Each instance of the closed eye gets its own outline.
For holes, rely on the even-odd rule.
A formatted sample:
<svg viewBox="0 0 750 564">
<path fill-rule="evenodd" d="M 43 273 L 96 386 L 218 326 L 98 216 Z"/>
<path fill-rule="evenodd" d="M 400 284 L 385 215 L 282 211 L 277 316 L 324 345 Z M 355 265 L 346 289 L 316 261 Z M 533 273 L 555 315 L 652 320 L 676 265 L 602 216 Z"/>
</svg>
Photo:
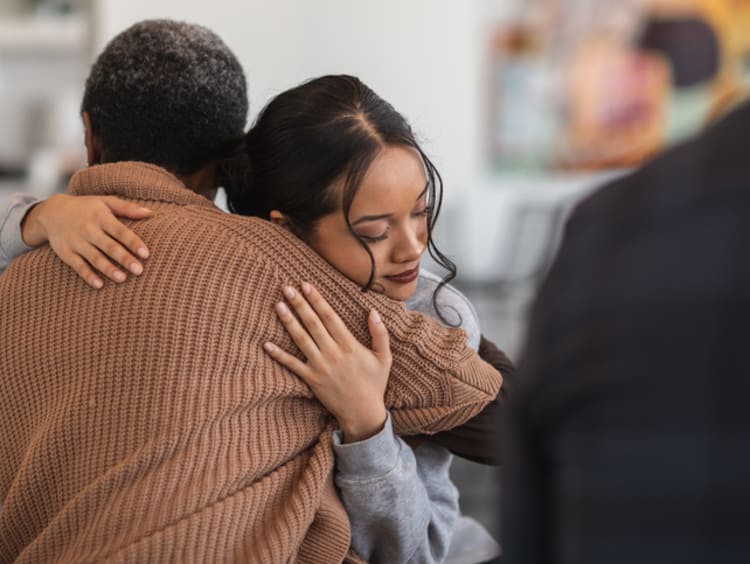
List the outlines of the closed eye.
<svg viewBox="0 0 750 564">
<path fill-rule="evenodd" d="M 427 206 L 421 210 L 416 211 L 412 212 L 412 216 L 417 217 L 423 217 L 431 215 L 433 209 L 432 206 Z"/>
<path fill-rule="evenodd" d="M 379 235 L 374 235 L 376 236 L 370 235 L 358 234 L 359 237 L 364 241 L 371 243 L 375 243 L 387 239 L 389 230 L 386 230 L 383 234 Z"/>
</svg>

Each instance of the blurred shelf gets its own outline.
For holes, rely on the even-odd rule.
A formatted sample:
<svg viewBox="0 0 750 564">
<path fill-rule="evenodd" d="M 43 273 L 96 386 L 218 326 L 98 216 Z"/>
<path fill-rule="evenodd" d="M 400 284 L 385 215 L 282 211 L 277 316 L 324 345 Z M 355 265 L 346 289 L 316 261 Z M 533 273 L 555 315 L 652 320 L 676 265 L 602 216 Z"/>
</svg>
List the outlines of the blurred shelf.
<svg viewBox="0 0 750 564">
<path fill-rule="evenodd" d="M 538 277 L 554 253 L 567 213 L 583 198 L 600 186 L 626 172 L 618 170 L 594 173 L 515 173 L 487 176 L 453 205 L 442 224 L 438 224 L 439 241 L 445 241 L 444 250 L 457 259 L 462 278 L 468 282 L 483 283 L 506 283 Z"/>
<path fill-rule="evenodd" d="M 86 20 L 84 16 L 79 14 L 67 14 L 59 16 L 49 15 L 8 16 L 0 17 L 0 52 L 4 55 L 15 53 L 42 52 L 77 51 L 83 48 L 87 39 Z"/>
</svg>

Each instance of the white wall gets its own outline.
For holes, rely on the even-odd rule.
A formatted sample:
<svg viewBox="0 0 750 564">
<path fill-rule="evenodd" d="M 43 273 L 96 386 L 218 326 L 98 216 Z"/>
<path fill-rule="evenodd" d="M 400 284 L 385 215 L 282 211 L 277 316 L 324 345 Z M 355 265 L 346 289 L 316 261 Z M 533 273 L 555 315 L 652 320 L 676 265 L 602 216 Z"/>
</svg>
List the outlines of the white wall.
<svg viewBox="0 0 750 564">
<path fill-rule="evenodd" d="M 424 142 L 424 148 L 435 160 L 446 181 L 448 204 L 475 185 L 481 172 L 479 113 L 481 56 L 483 51 L 482 2 L 446 0 L 310 0 L 241 1 L 223 0 L 99 0 L 97 51 L 115 34 L 134 22 L 145 18 L 166 17 L 200 23 L 216 31 L 237 54 L 248 75 L 251 110 L 253 116 L 270 96 L 307 78 L 328 73 L 345 73 L 358 75 L 409 119 Z"/>
</svg>

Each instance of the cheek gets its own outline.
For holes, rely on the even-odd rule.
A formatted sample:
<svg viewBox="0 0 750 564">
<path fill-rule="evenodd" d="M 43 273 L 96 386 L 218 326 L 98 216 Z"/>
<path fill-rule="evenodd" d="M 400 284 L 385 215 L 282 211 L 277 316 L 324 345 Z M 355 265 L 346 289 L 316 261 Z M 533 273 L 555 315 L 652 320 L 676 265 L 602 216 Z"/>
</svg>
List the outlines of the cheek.
<svg viewBox="0 0 750 564">
<path fill-rule="evenodd" d="M 348 254 L 346 259 L 349 272 L 344 273 L 362 287 L 369 281 L 372 268 L 372 263 L 368 254 L 363 248 L 358 245 L 356 248 L 352 248 Z M 375 260 L 375 271 L 377 275 L 378 270 L 377 255 L 373 253 Z"/>
<path fill-rule="evenodd" d="M 371 263 L 367 253 L 356 241 L 339 240 L 330 242 L 330 244 L 321 244 L 321 242 L 311 242 L 310 246 L 330 264 L 340 272 L 360 286 L 364 286 L 367 282 L 369 278 L 371 269 Z"/>
<path fill-rule="evenodd" d="M 372 245 L 370 248 L 374 261 L 375 267 L 375 276 L 376 278 L 390 273 L 389 269 L 392 263 L 390 259 L 391 255 L 391 251 L 387 240 L 376 245 Z"/>
<path fill-rule="evenodd" d="M 428 240 L 428 235 L 427 220 L 424 220 L 421 225 L 421 229 L 419 234 L 419 238 L 420 242 L 426 246 L 427 246 Z"/>
</svg>

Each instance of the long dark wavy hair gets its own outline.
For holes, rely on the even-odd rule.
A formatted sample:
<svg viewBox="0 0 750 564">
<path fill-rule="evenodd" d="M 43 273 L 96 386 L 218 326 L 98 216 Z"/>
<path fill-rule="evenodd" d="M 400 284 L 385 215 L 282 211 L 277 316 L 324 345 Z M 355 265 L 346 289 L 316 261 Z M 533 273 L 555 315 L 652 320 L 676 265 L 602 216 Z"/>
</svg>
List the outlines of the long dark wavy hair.
<svg viewBox="0 0 750 564">
<path fill-rule="evenodd" d="M 405 146 L 416 150 L 423 161 L 428 182 L 427 199 L 430 209 L 427 222 L 428 251 L 433 260 L 448 271 L 433 294 L 433 305 L 443 321 L 449 323 L 440 312 L 436 297 L 441 288 L 456 276 L 456 265 L 433 244 L 432 233 L 442 205 L 443 191 L 442 178 L 434 165 L 421 149 L 409 124 L 403 116 L 356 77 L 345 75 L 327 75 L 308 81 L 273 98 L 260 113 L 245 139 L 244 153 L 232 167 L 231 181 L 226 182 L 229 209 L 237 214 L 258 216 L 267 219 L 272 210 L 278 210 L 286 216 L 291 230 L 300 238 L 307 241 L 318 220 L 338 209 L 337 195 L 331 188 L 337 179 L 344 177 L 342 208 L 349 230 L 369 255 L 372 266 L 369 279 L 362 289 L 366 291 L 372 288 L 375 275 L 375 261 L 367 243 L 352 228 L 349 217 L 351 207 L 365 174 L 376 157 L 386 146 Z"/>
</svg>

